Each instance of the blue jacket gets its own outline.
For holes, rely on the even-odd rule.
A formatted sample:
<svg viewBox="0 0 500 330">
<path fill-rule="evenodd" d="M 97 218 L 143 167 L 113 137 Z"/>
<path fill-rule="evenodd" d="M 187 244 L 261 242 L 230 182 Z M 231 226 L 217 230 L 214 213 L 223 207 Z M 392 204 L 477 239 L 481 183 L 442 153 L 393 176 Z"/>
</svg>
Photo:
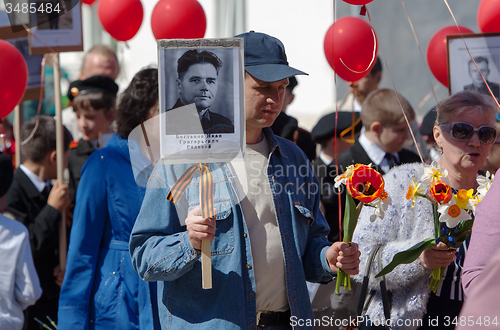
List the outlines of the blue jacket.
<svg viewBox="0 0 500 330">
<path fill-rule="evenodd" d="M 184 221 L 188 211 L 199 205 L 198 177 L 196 176 L 186 190 L 186 198 L 176 205 L 166 200 L 169 187 L 190 165 L 166 165 L 159 162 L 150 178 L 144 202 L 132 232 L 130 247 L 133 266 L 145 281 L 158 281 L 160 321 L 163 329 L 256 329 L 256 309 L 255 284 L 250 240 L 241 207 L 234 198 L 233 176 L 225 163 L 210 164 L 215 181 L 215 207 L 217 211 L 215 240 L 211 243 L 213 289 L 202 290 L 200 253 L 190 245 Z M 292 315 L 298 319 L 313 319 L 313 314 L 306 286 L 306 280 L 313 282 L 329 282 L 334 275 L 328 266 L 325 254 L 330 244 L 326 237 L 330 229 L 319 209 L 319 186 L 310 164 L 301 150 L 293 143 L 274 136 L 270 129 L 264 129 L 271 148 L 268 172 L 284 254 L 287 294 Z"/>
<path fill-rule="evenodd" d="M 104 149 L 95 150 L 82 168 L 82 177 L 76 194 L 76 205 L 70 239 L 66 271 L 59 302 L 58 330 L 72 329 L 115 329 L 119 330 L 134 329 L 153 329 L 153 311 L 158 307 L 152 307 L 151 294 L 155 302 L 155 284 L 142 281 L 132 267 L 128 246 L 129 237 L 144 196 L 145 188 L 136 185 L 131 168 L 127 141 L 115 134 Z"/>
</svg>

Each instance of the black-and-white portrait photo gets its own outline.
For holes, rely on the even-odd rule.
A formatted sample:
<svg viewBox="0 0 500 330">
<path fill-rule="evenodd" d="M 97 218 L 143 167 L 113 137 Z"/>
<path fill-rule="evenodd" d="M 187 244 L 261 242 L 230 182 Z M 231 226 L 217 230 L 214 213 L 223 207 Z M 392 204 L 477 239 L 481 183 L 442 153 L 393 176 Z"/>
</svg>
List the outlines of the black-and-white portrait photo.
<svg viewBox="0 0 500 330">
<path fill-rule="evenodd" d="M 186 162 L 194 160 L 198 162 L 227 161 L 244 152 L 244 101 L 243 80 L 244 74 L 242 53 L 244 44 L 238 38 L 223 38 L 220 39 L 162 40 L 158 41 L 159 57 L 159 91 L 161 149 L 162 159 L 168 162 Z"/>
<path fill-rule="evenodd" d="M 490 94 L 487 87 L 483 80 L 483 76 L 486 81 L 493 94 L 498 99 L 500 95 L 500 88 L 499 84 L 489 81 L 488 77 L 490 73 L 489 64 L 489 59 L 485 56 L 476 56 L 470 59 L 468 63 L 468 69 L 469 75 L 471 79 L 471 83 L 464 86 L 463 90 L 470 90 L 485 94 Z"/>
<path fill-rule="evenodd" d="M 172 109 L 191 104 L 195 104 L 199 120 L 204 134 L 221 133 L 234 133 L 234 129 L 233 120 L 234 114 L 231 108 L 224 102 L 215 103 L 218 93 L 220 71 L 224 64 L 221 60 L 215 53 L 205 50 L 192 49 L 185 52 L 182 55 L 177 61 L 177 75 L 176 84 L 178 97 Z M 198 127 L 189 126 L 190 120 L 181 120 L 174 122 L 167 122 L 167 134 L 192 134 L 199 133 Z M 230 88 L 223 88 L 223 92 L 233 89 Z M 226 77 L 225 86 L 230 85 Z M 231 115 L 231 119 L 227 117 Z"/>
<path fill-rule="evenodd" d="M 463 90 L 470 90 L 489 95 L 490 93 L 487 86 L 489 86 L 494 97 L 498 99 L 500 96 L 500 73 L 498 69 L 500 65 L 500 33 L 491 33 L 487 34 L 469 34 L 463 35 L 463 40 L 460 35 L 452 36 L 448 36 L 449 85 L 450 95 Z"/>
</svg>

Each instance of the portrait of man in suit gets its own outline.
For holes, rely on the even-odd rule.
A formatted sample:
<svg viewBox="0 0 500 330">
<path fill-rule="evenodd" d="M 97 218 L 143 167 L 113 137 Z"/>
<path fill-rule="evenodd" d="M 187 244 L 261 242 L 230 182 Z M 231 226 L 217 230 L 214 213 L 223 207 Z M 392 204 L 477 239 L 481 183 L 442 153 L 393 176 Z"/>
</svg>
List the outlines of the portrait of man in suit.
<svg viewBox="0 0 500 330">
<path fill-rule="evenodd" d="M 234 125 L 232 120 L 220 114 L 221 110 L 212 109 L 218 90 L 219 70 L 223 64 L 219 57 L 210 51 L 193 49 L 185 52 L 177 61 L 177 81 L 176 79 L 178 97 L 176 102 L 172 109 L 178 108 L 186 105 L 195 104 L 198 115 L 204 134 L 223 133 L 234 133 Z M 192 125 L 192 118 L 184 118 L 187 120 L 176 120 L 176 122 L 167 122 L 167 134 L 194 134 L 199 133 L 197 125 Z"/>
<path fill-rule="evenodd" d="M 473 58 L 477 65 L 477 69 L 471 58 L 468 63 L 468 70 L 472 83 L 464 86 L 464 90 L 470 90 L 489 95 L 490 94 L 487 87 L 482 78 L 481 74 L 483 75 L 494 96 L 498 99 L 500 95 L 500 88 L 499 84 L 492 82 L 488 81 L 488 77 L 490 73 L 489 63 L 488 58 L 482 56 L 478 56 Z"/>
</svg>

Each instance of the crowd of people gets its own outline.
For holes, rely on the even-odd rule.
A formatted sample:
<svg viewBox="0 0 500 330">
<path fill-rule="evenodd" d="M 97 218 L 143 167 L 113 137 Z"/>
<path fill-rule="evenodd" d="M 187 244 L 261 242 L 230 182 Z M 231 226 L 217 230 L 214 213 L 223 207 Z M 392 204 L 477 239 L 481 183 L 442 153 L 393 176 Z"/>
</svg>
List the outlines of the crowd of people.
<svg viewBox="0 0 500 330">
<path fill-rule="evenodd" d="M 133 150 L 137 145 L 156 145 L 157 132 L 144 132 L 160 113 L 159 100 L 161 86 L 157 68 L 149 67 L 138 71 L 122 94 L 115 82 L 120 70 L 117 57 L 109 46 L 98 45 L 86 52 L 78 79 L 70 84 L 67 95 L 72 105 L 64 111 L 64 167 L 69 169 L 69 184 L 51 183 L 57 177 L 56 121 L 50 116 L 35 116 L 23 124 L 19 145 L 24 163 L 13 172 L 11 157 L 0 153 L 0 195 L 5 195 L 0 222 L 0 283 L 0 329 L 44 329 L 55 323 L 58 329 L 301 329 L 347 329 L 359 314 L 357 308 L 364 271 L 372 266 L 370 286 L 371 300 L 365 313 L 383 328 L 389 314 L 392 329 L 454 328 L 462 323 L 452 321 L 462 316 L 488 316 L 494 324 L 497 314 L 491 308 L 498 299 L 489 289 L 499 287 L 495 275 L 500 251 L 496 251 L 500 228 L 495 220 L 500 183 L 494 181 L 484 200 L 477 207 L 471 236 L 455 251 L 440 243 L 422 253 L 413 263 L 401 265 L 384 277 L 391 301 L 388 314 L 375 276 L 396 254 L 435 234 L 431 203 L 425 200 L 414 209 L 405 195 L 409 184 L 423 175 L 425 163 L 436 161 L 447 173 L 452 190 L 477 190 L 476 175 L 496 172 L 500 165 L 496 139 L 500 113 L 491 96 L 470 88 L 446 98 L 427 114 L 419 130 L 414 109 L 404 97 L 391 89 L 379 88 L 383 69 L 379 58 L 366 78 L 351 84 L 348 94 L 308 132 L 285 110 L 293 100 L 298 77 L 308 74 L 289 65 L 283 43 L 272 36 L 252 31 L 236 36 L 244 39 L 244 87 L 246 156 L 240 167 L 229 163 L 192 164 L 172 164 L 144 151 L 139 170 Z M 230 134 L 240 127 L 232 118 L 212 107 L 217 96 L 223 94 L 218 83 L 222 63 L 216 53 L 188 49 L 177 61 L 177 101 L 173 108 L 195 104 L 201 129 L 207 134 Z M 385 177 L 385 189 L 393 200 L 380 220 L 372 222 L 372 208 L 363 208 L 351 245 L 342 241 L 345 193 L 334 179 L 356 163 L 370 165 Z M 211 241 L 211 289 L 202 289 L 202 241 Z M 409 122 L 420 145 L 426 135 L 428 143 L 421 156 L 408 148 Z M 59 238 L 61 221 L 69 234 L 67 262 L 61 264 Z M 442 283 L 436 292 L 429 290 L 429 276 L 435 268 L 446 268 Z M 338 269 L 352 276 L 351 288 L 335 292 Z M 381 245 L 381 263 L 368 264 L 368 255 Z M 128 140 L 135 128 L 142 128 L 146 142 Z M 167 123 L 167 128 L 191 132 L 185 123 Z M 200 174 L 185 178 L 200 167 Z M 140 181 L 136 172 L 147 173 Z M 406 320 L 420 320 L 409 326 Z"/>
</svg>

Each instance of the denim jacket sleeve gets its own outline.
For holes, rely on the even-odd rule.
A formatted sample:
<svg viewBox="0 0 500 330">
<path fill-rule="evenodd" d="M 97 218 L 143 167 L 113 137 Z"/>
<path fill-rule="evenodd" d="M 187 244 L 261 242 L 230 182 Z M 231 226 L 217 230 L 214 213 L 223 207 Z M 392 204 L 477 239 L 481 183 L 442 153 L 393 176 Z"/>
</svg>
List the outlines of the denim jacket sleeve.
<svg viewBox="0 0 500 330">
<path fill-rule="evenodd" d="M 191 270 L 194 264 L 200 258 L 200 252 L 194 249 L 190 243 L 185 226 L 181 226 L 176 206 L 166 199 L 169 189 L 166 177 L 174 174 L 166 171 L 172 166 L 165 166 L 159 163 L 152 174 L 148 183 L 145 197 L 140 212 L 133 228 L 129 246 L 133 267 L 142 279 L 148 281 L 173 281 Z"/>
</svg>

